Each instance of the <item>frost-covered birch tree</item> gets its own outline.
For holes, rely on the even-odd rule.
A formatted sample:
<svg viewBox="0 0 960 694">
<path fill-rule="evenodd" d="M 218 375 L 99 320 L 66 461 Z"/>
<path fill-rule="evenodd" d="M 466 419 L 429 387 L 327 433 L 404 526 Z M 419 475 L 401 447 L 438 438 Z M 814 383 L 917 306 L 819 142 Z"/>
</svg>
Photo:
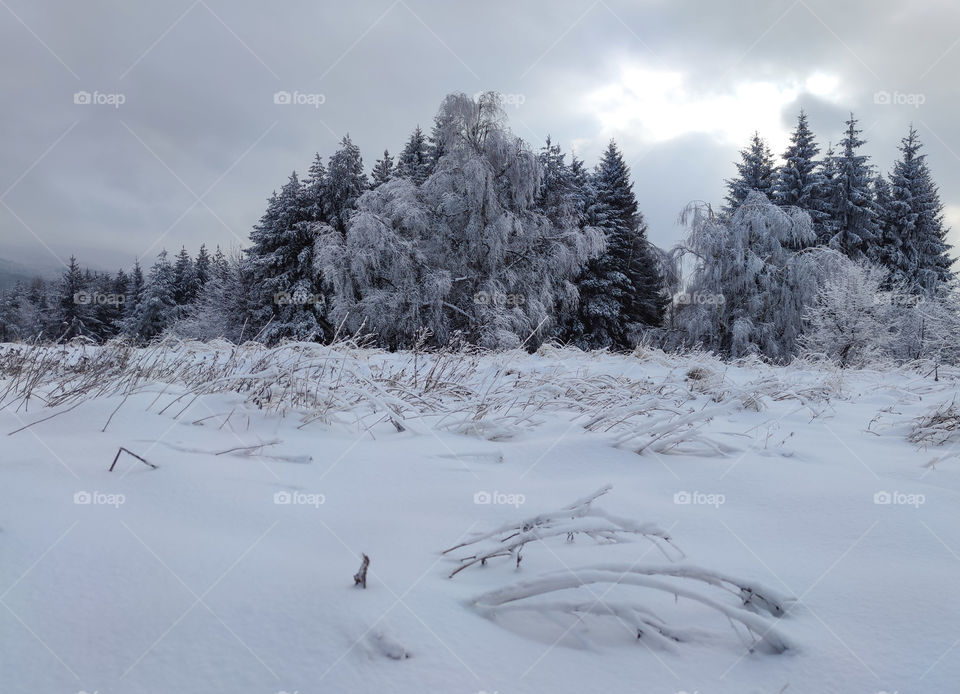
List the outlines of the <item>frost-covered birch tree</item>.
<svg viewBox="0 0 960 694">
<path fill-rule="evenodd" d="M 391 347 L 410 345 L 422 328 L 428 328 L 437 343 L 444 343 L 456 332 L 487 348 L 539 343 L 552 327 L 554 305 L 587 259 L 598 254 L 603 247 L 601 233 L 572 224 L 556 224 L 535 208 L 541 181 L 541 166 L 535 154 L 509 130 L 499 96 L 491 91 L 474 100 L 463 94 L 448 95 L 442 104 L 436 122 L 435 136 L 442 154 L 434 170 L 420 185 L 402 176 L 362 195 L 343 237 L 327 230 L 317 242 L 317 264 L 329 290 L 334 294 L 329 313 L 334 323 L 344 321 L 347 328 L 373 330 Z"/>
<path fill-rule="evenodd" d="M 815 240 L 810 218 L 806 212 L 792 207 L 778 207 L 757 191 L 751 191 L 743 202 L 728 218 L 717 215 L 706 205 L 694 204 L 687 208 L 682 219 L 690 228 L 689 238 L 674 253 L 675 257 L 693 256 L 693 271 L 676 301 L 681 305 L 675 316 L 676 323 L 684 332 L 688 344 L 697 344 L 733 357 L 758 354 L 777 360 L 789 359 L 801 330 L 804 307 L 813 297 L 822 265 L 807 248 Z"/>
</svg>

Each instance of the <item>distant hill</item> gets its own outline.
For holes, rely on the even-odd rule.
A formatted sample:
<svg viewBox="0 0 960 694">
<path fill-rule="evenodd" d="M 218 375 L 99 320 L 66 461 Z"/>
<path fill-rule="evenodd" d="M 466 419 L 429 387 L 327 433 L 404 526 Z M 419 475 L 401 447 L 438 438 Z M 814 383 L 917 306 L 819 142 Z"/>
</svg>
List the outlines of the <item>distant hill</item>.
<svg viewBox="0 0 960 694">
<path fill-rule="evenodd" d="M 16 262 L 0 258 L 0 291 L 14 286 L 18 282 L 27 282 L 37 277 L 41 277 L 47 279 L 51 279 L 57 276 L 56 271 L 50 268 L 37 268 Z"/>
</svg>

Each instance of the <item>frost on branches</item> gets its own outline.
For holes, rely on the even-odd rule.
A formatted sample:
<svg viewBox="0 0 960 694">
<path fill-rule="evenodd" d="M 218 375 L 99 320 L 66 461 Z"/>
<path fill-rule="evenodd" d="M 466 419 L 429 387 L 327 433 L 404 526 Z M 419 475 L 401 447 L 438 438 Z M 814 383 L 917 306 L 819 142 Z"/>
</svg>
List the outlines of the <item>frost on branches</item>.
<svg viewBox="0 0 960 694">
<path fill-rule="evenodd" d="M 728 218 L 715 215 L 708 205 L 696 204 L 689 206 L 681 219 L 690 226 L 690 234 L 685 244 L 674 250 L 674 257 L 680 260 L 689 255 L 694 259 L 693 272 L 682 296 L 686 299 L 675 312 L 674 321 L 691 345 L 698 345 L 735 357 L 758 354 L 777 360 L 787 360 L 802 329 L 802 316 L 808 297 L 812 298 L 819 278 L 818 266 L 803 250 L 815 241 L 809 214 L 796 208 L 775 206 L 759 191 L 751 191 L 743 202 Z"/>
<path fill-rule="evenodd" d="M 677 626 L 660 617 L 660 612 L 683 600 L 717 613 L 740 637 L 750 652 L 781 653 L 791 648 L 790 642 L 777 631 L 775 621 L 785 616 L 792 601 L 763 586 L 689 564 L 646 565 L 635 561 L 631 563 L 591 565 L 552 571 L 478 595 L 471 604 L 483 615 L 506 627 L 553 644 L 565 639 L 588 649 L 605 637 L 604 622 L 613 638 L 639 640 L 648 646 L 668 649 L 711 638 L 704 626 Z M 557 511 L 546 513 L 476 535 L 449 549 L 443 554 L 461 553 L 456 558 L 460 564 L 450 577 L 469 567 L 486 566 L 490 559 L 505 556 L 519 569 L 524 547 L 531 542 L 545 542 L 562 536 L 569 544 L 582 534 L 602 544 L 619 544 L 633 535 L 649 541 L 670 560 L 683 558 L 666 532 L 651 524 L 625 519 L 594 508 L 594 502 L 612 488 L 608 486 Z M 703 615 L 702 622 L 712 624 L 711 617 Z"/>
<path fill-rule="evenodd" d="M 402 176 L 361 195 L 342 235 L 328 228 L 318 237 L 316 252 L 317 266 L 334 298 L 329 308 L 331 321 L 353 331 L 361 329 L 376 332 L 388 346 L 401 347 L 411 345 L 422 328 L 428 329 L 437 343 L 444 344 L 457 331 L 482 347 L 501 348 L 541 342 L 553 325 L 554 309 L 583 264 L 604 249 L 600 232 L 562 221 L 552 221 L 535 208 L 542 170 L 534 153 L 508 130 L 498 94 L 487 93 L 474 100 L 462 94 L 450 95 L 444 100 L 437 120 L 443 153 L 434 171 L 418 186 L 413 178 Z"/>
</svg>

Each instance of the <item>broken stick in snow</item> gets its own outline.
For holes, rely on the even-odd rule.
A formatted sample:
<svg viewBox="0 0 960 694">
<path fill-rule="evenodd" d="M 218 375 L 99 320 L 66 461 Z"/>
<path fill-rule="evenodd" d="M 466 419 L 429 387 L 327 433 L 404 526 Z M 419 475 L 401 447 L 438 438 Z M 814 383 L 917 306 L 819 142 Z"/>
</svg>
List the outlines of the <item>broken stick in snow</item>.
<svg viewBox="0 0 960 694">
<path fill-rule="evenodd" d="M 355 586 L 360 585 L 364 590 L 366 587 L 367 570 L 370 563 L 369 557 L 364 553 L 362 556 L 362 563 L 359 570 L 354 576 Z"/>
<path fill-rule="evenodd" d="M 113 462 L 108 470 L 112 472 L 122 452 L 125 452 L 129 455 L 139 460 L 153 469 L 157 469 L 158 466 L 150 462 L 138 455 L 133 453 L 124 447 L 120 447 L 115 457 Z"/>
</svg>

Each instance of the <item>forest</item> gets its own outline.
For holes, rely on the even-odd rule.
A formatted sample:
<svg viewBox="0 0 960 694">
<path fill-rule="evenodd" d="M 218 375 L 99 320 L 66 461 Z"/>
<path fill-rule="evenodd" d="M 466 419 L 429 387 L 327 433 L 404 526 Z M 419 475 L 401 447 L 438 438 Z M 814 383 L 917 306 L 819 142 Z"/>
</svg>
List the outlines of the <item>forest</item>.
<svg viewBox="0 0 960 694">
<path fill-rule="evenodd" d="M 368 173 L 360 149 L 347 134 L 326 161 L 317 153 L 303 176 L 295 171 L 270 198 L 244 249 L 162 252 L 148 269 L 138 263 L 112 274 L 85 269 L 73 257 L 60 280 L 23 282 L 0 294 L 0 341 L 46 342 L 127 340 L 139 346 L 167 334 L 199 340 L 257 341 L 270 345 L 289 340 L 329 343 L 344 335 L 359 335 L 389 350 L 428 346 L 535 349 L 547 342 L 590 350 L 630 351 L 642 344 L 670 351 L 700 348 L 731 358 L 755 355 L 779 364 L 805 353 L 824 356 L 846 366 L 877 359 L 957 362 L 960 307 L 940 195 L 915 128 L 908 125 L 891 172 L 884 174 L 862 152 L 861 128 L 852 113 L 835 144 L 823 148 L 801 110 L 786 150 L 777 158 L 758 132 L 742 150 L 722 203 L 693 201 L 679 214 L 687 238 L 672 249 L 652 245 L 623 152 L 612 139 L 593 168 L 548 138 L 536 149 L 511 132 L 501 95 L 491 91 L 474 97 L 452 93 L 443 100 L 428 133 L 417 126 L 395 156 L 385 149 Z"/>
</svg>

